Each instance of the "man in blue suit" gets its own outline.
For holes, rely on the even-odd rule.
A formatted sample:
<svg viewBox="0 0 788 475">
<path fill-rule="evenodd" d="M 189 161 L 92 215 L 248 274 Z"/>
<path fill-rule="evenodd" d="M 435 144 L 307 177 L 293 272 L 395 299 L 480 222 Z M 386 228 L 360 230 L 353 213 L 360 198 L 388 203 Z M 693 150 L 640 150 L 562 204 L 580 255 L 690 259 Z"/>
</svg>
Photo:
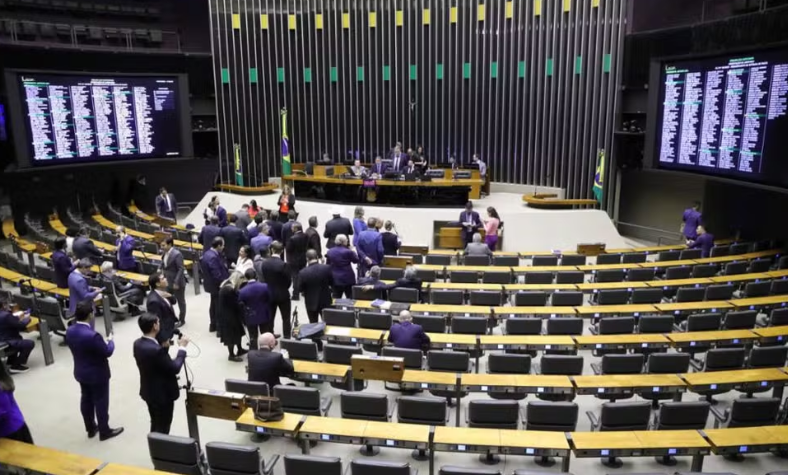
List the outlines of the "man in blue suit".
<svg viewBox="0 0 788 475">
<path fill-rule="evenodd" d="M 209 223 L 202 228 L 200 233 L 198 237 L 198 241 L 203 247 L 203 252 L 209 249 L 215 238 L 221 234 L 221 229 L 219 226 L 219 218 L 215 216 L 211 216 L 209 219 Z"/>
<path fill-rule="evenodd" d="M 375 158 L 375 162 L 372 167 L 371 172 L 373 175 L 377 175 L 377 177 L 382 177 L 385 173 L 387 169 L 386 164 L 382 162 L 382 158 L 379 156 Z"/>
<path fill-rule="evenodd" d="M 364 277 L 367 271 L 370 267 L 382 264 L 384 253 L 382 238 L 381 234 L 377 231 L 376 226 L 377 219 L 373 218 L 369 218 L 367 223 L 368 229 L 360 233 L 356 249 L 359 257 L 358 272 L 359 277 Z"/>
<path fill-rule="evenodd" d="M 335 238 L 335 246 L 330 249 L 326 254 L 326 263 L 331 266 L 333 283 L 333 298 L 338 299 L 344 296 L 349 299 L 352 298 L 352 288 L 356 282 L 356 278 L 351 265 L 353 263 L 359 264 L 359 259 L 357 253 L 349 248 L 349 241 L 347 235 L 341 234 Z"/>
<path fill-rule="evenodd" d="M 396 172 L 400 172 L 403 168 L 404 169 L 408 161 L 408 157 L 406 155 L 402 154 L 400 146 L 396 146 L 393 153 L 391 157 L 392 163 L 391 169 Z"/>
<path fill-rule="evenodd" d="M 393 324 L 390 330 L 388 340 L 397 348 L 417 349 L 422 350 L 429 347 L 430 339 L 421 326 L 417 324 L 413 324 L 411 315 L 409 311 L 403 310 L 399 316 L 399 323 Z"/>
<path fill-rule="evenodd" d="M 0 342 L 9 345 L 5 352 L 10 373 L 13 374 L 26 372 L 30 369 L 26 366 L 30 354 L 35 346 L 35 341 L 24 339 L 19 332 L 25 331 L 31 320 L 29 315 L 24 314 L 17 317 L 10 311 L 8 303 L 4 298 L 0 298 Z"/>
<path fill-rule="evenodd" d="M 78 304 L 83 301 L 88 302 L 92 305 L 95 298 L 100 295 L 103 289 L 96 289 L 92 290 L 84 276 L 91 267 L 91 263 L 89 259 L 81 259 L 78 263 L 76 269 L 68 276 L 69 300 L 69 306 L 68 315 L 74 315 Z"/>
<path fill-rule="evenodd" d="M 465 246 L 472 242 L 473 234 L 477 232 L 478 228 L 483 227 L 478 213 L 473 210 L 473 205 L 471 201 L 466 202 L 465 210 L 460 215 L 459 221 L 462 227 L 462 233 L 463 241 Z"/>
<path fill-rule="evenodd" d="M 249 337 L 250 349 L 254 350 L 258 349 L 258 335 L 269 332 L 273 334 L 274 324 L 273 318 L 270 314 L 269 294 L 268 285 L 257 281 L 256 271 L 253 269 L 247 269 L 245 273 L 246 283 L 241 286 L 239 293 L 239 299 L 246 309 L 246 319 L 245 323 Z"/>
<path fill-rule="evenodd" d="M 110 428 L 108 411 L 109 405 L 109 383 L 111 375 L 108 360 L 113 354 L 115 348 L 112 333 L 107 338 L 107 342 L 92 328 L 93 312 L 92 303 L 86 301 L 78 303 L 75 314 L 76 323 L 67 330 L 65 340 L 74 358 L 74 376 L 81 388 L 81 402 L 80 407 L 88 437 L 92 438 L 98 433 L 101 441 L 116 437 L 124 431 L 122 427 Z"/>
<path fill-rule="evenodd" d="M 209 310 L 210 322 L 209 331 L 212 332 L 216 331 L 216 318 L 219 295 L 219 289 L 222 282 L 229 277 L 229 272 L 225 263 L 222 253 L 224 249 L 224 242 L 223 238 L 216 236 L 211 243 L 211 248 L 204 252 L 200 262 L 204 289 L 210 296 L 210 303 Z"/>
<path fill-rule="evenodd" d="M 51 258 L 54 270 L 54 274 L 55 282 L 58 288 L 68 288 L 68 276 L 75 268 L 74 264 L 71 259 L 67 256 L 66 251 L 67 242 L 65 237 L 59 235 L 54 242 L 54 251 Z"/>
<path fill-rule="evenodd" d="M 172 193 L 168 193 L 166 189 L 162 187 L 155 200 L 156 210 L 158 216 L 175 221 L 176 219 L 177 201 Z"/>
<path fill-rule="evenodd" d="M 116 229 L 117 236 L 116 245 L 116 255 L 118 264 L 117 266 L 118 270 L 137 272 L 137 264 L 133 252 L 136 246 L 135 239 L 127 234 L 124 226 L 118 226 Z"/>
<path fill-rule="evenodd" d="M 215 215 L 218 219 L 218 223 L 219 227 L 224 227 L 228 225 L 228 220 L 227 213 L 226 209 L 221 206 L 218 196 L 215 203 L 216 208 L 215 209 Z"/>
</svg>

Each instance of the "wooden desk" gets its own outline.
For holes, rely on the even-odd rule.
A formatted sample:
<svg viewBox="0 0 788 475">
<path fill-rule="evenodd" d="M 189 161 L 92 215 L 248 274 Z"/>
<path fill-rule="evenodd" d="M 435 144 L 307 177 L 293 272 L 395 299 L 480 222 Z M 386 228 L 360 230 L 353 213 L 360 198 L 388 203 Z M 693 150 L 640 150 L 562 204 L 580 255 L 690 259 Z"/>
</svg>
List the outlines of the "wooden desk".
<svg viewBox="0 0 788 475">
<path fill-rule="evenodd" d="M 709 278 L 691 278 L 689 279 L 673 279 L 649 281 L 645 282 L 648 287 L 653 288 L 662 288 L 666 290 L 669 288 L 680 287 L 696 287 L 704 285 L 710 285 L 714 282 Z"/>
<path fill-rule="evenodd" d="M 578 290 L 577 284 L 503 284 L 504 291 L 509 292 L 541 291 L 551 292 L 560 291 L 571 291 Z"/>
<path fill-rule="evenodd" d="M 670 341 L 665 335 L 657 334 L 623 334 L 619 335 L 585 335 L 573 337 L 579 349 L 583 350 L 608 349 L 650 348 L 668 348 L 670 345 Z"/>
<path fill-rule="evenodd" d="M 777 279 L 788 278 L 788 269 L 781 269 L 783 270 L 778 270 L 766 272 L 766 274 L 770 277 L 774 279 Z"/>
<path fill-rule="evenodd" d="M 574 388 L 568 376 L 552 375 L 506 374 L 467 373 L 461 375 L 461 383 L 462 391 L 473 392 L 500 392 L 525 394 L 568 394 L 573 392 Z"/>
<path fill-rule="evenodd" d="M 575 348 L 575 343 L 571 336 L 565 335 L 481 335 L 479 338 L 481 348 L 486 349 L 508 350 L 512 349 L 519 350 L 571 350 Z"/>
<path fill-rule="evenodd" d="M 607 315 L 626 315 L 639 316 L 642 314 L 654 314 L 659 313 L 654 305 L 646 304 L 630 304 L 628 305 L 590 305 L 575 307 L 578 315 L 585 318 L 592 317 L 599 317 Z"/>
<path fill-rule="evenodd" d="M 295 437 L 305 417 L 301 415 L 289 413 L 285 413 L 284 417 L 281 421 L 269 422 L 263 422 L 255 419 L 253 409 L 249 408 L 236 421 L 236 430 L 261 434 L 266 434 L 291 438 Z"/>
<path fill-rule="evenodd" d="M 538 316 L 542 318 L 554 318 L 563 315 L 577 316 L 576 307 L 564 306 L 552 306 L 530 307 L 522 306 L 524 307 L 492 307 L 492 312 L 496 318 L 501 319 L 510 318 L 514 318 L 519 315 L 534 316 Z"/>
<path fill-rule="evenodd" d="M 760 337 L 761 343 L 767 343 L 780 342 L 784 341 L 788 335 L 788 325 L 782 325 L 784 326 L 779 326 L 760 328 L 756 328 L 753 332 Z"/>
<path fill-rule="evenodd" d="M 99 475 L 175 475 L 169 472 L 154 470 L 131 466 L 112 463 L 109 463 L 96 474 Z"/>
<path fill-rule="evenodd" d="M 596 292 L 600 290 L 620 290 L 622 289 L 629 290 L 648 287 L 645 282 L 625 282 L 592 282 L 577 284 L 578 289 L 585 292 Z"/>
<path fill-rule="evenodd" d="M 643 263 L 637 264 L 642 268 L 647 268 L 660 269 L 664 268 L 677 267 L 693 266 L 696 264 L 696 260 L 683 259 L 685 260 L 661 261 L 651 261 Z"/>
<path fill-rule="evenodd" d="M 486 429 L 459 427 L 436 427 L 433 440 L 433 450 L 440 451 L 482 453 L 495 453 L 500 446 L 500 434 L 498 429 Z"/>
<path fill-rule="evenodd" d="M 680 393 L 686 391 L 686 384 L 678 375 L 668 374 L 646 374 L 642 375 L 601 375 L 573 376 L 572 378 L 578 394 L 618 394 L 625 395 L 640 390 L 671 394 Z"/>
<path fill-rule="evenodd" d="M 696 346 L 705 346 L 701 343 L 707 344 L 712 342 L 718 345 L 732 345 L 749 343 L 758 339 L 758 336 L 750 330 L 721 330 L 719 331 L 678 332 L 669 333 L 665 335 L 671 340 L 673 347 L 685 348 L 690 348 Z"/>
<path fill-rule="evenodd" d="M 454 373 L 445 373 L 434 371 L 430 371 L 408 370 L 406 369 L 400 382 L 403 389 L 426 389 L 449 390 L 456 390 L 459 378 L 458 374 Z"/>
<path fill-rule="evenodd" d="M 325 441 L 355 444 L 361 444 L 362 442 L 368 421 L 327 417 L 308 416 L 298 431 L 298 437 L 306 440 Z"/>
<path fill-rule="evenodd" d="M 49 448 L 27 444 L 7 439 L 0 439 L 0 464 L 46 474 L 55 475 L 90 475 L 102 465 L 102 460 L 82 456 Z"/>
<path fill-rule="evenodd" d="M 702 470 L 703 455 L 708 454 L 710 449 L 709 445 L 697 431 L 691 430 L 677 430 L 675 431 L 627 431 L 605 432 L 571 432 L 571 437 L 575 456 L 580 458 L 593 457 L 618 457 L 641 456 L 689 455 L 693 456 L 692 465 L 693 472 Z"/>
<path fill-rule="evenodd" d="M 433 249 L 428 251 L 427 255 L 444 256 L 457 257 L 460 251 L 456 249 Z"/>
<path fill-rule="evenodd" d="M 351 366 L 298 360 L 292 361 L 296 375 L 299 379 L 305 379 L 317 381 L 340 382 L 345 382 Z"/>
<path fill-rule="evenodd" d="M 138 285 L 148 285 L 148 280 L 149 276 L 141 274 L 126 271 L 122 271 L 116 270 L 116 275 L 123 280 L 131 282 Z M 52 253 L 50 252 L 39 254 L 42 259 L 47 261 L 51 261 Z M 90 267 L 90 271 L 96 274 L 100 274 L 100 266 L 94 265 Z"/>
<path fill-rule="evenodd" d="M 363 433 L 364 444 L 375 446 L 406 448 L 426 450 L 429 444 L 430 427 L 426 425 L 385 422 L 368 421 L 365 429 Z"/>
<path fill-rule="evenodd" d="M 491 391 L 513 393 L 517 392 L 517 375 L 513 374 L 497 374 L 475 373 L 461 374 L 461 381 L 462 391 L 473 392 L 486 392 Z"/>
<path fill-rule="evenodd" d="M 735 308 L 737 310 L 756 309 L 760 308 L 785 307 L 788 303 L 788 295 L 774 295 L 774 296 L 734 299 L 729 301 Z"/>
<path fill-rule="evenodd" d="M 151 234 L 138 231 L 124 226 L 127 234 L 138 239 L 151 242 L 155 242 L 156 240 L 155 236 Z M 95 222 L 104 227 L 113 231 L 120 225 L 109 220 L 102 215 L 93 215 L 92 217 Z M 193 246 L 193 243 L 174 239 L 173 244 L 177 247 L 189 249 Z"/>
<path fill-rule="evenodd" d="M 375 344 L 381 341 L 387 332 L 383 330 L 365 329 L 348 327 L 326 326 L 323 337 L 328 342 L 343 342 L 367 344 Z"/>
<path fill-rule="evenodd" d="M 458 271 L 473 272 L 481 273 L 488 272 L 511 272 L 511 267 L 504 267 L 482 266 L 448 265 L 450 266 L 445 266 L 445 271 L 450 273 Z"/>
<path fill-rule="evenodd" d="M 566 438 L 565 433 L 561 432 L 522 430 L 499 430 L 500 444 L 502 449 L 502 453 L 520 455 L 553 456 L 568 456 L 569 450 L 569 443 Z"/>
<path fill-rule="evenodd" d="M 630 269 L 641 268 L 640 264 L 622 264 L 601 264 L 585 265 L 577 266 L 578 270 L 585 272 L 594 272 L 602 270 L 626 270 Z"/>
<path fill-rule="evenodd" d="M 693 458 L 693 471 L 695 471 L 697 463 L 702 463 L 702 456 L 710 453 L 710 445 L 697 430 L 671 430 L 669 431 L 635 431 L 634 434 L 639 441 L 643 449 L 643 455 L 647 456 L 686 455 L 701 456 L 698 458 Z"/>
<path fill-rule="evenodd" d="M 435 348 L 458 349 L 471 349 L 475 348 L 477 339 L 476 335 L 457 334 L 437 333 L 428 333 L 430 340 L 430 347 Z"/>
<path fill-rule="evenodd" d="M 781 388 L 788 382 L 788 374 L 777 368 L 767 368 L 763 369 L 750 369 L 723 371 L 688 373 L 680 375 L 688 384 L 688 390 L 692 392 L 700 392 L 718 390 L 729 390 L 734 389 L 738 390 L 755 389 L 766 387 L 770 385 Z"/>
<path fill-rule="evenodd" d="M 658 310 L 663 313 L 671 313 L 676 315 L 701 311 L 707 311 L 716 312 L 733 308 L 732 304 L 722 301 L 701 301 L 699 302 L 669 303 L 665 304 L 657 304 L 655 305 Z"/>
<path fill-rule="evenodd" d="M 738 261 L 749 260 L 743 255 L 729 255 L 727 256 L 722 256 L 703 258 L 698 258 L 693 260 L 698 264 L 720 264 L 733 262 Z"/>
<path fill-rule="evenodd" d="M 712 452 L 717 455 L 726 455 L 750 453 L 769 452 L 778 446 L 786 443 L 786 439 L 779 437 L 777 433 L 773 434 L 765 427 L 747 427 L 741 428 L 703 429 L 706 438 L 710 443 L 712 448 Z"/>
<path fill-rule="evenodd" d="M 711 277 L 710 279 L 713 283 L 718 284 L 728 284 L 754 281 L 767 280 L 771 278 L 768 273 L 751 273 L 747 274 L 727 275 Z"/>
<path fill-rule="evenodd" d="M 412 304 L 410 308 L 411 313 L 422 313 L 426 315 L 443 315 L 453 314 L 462 316 L 481 315 L 491 315 L 491 308 L 486 306 L 458 305 L 421 304 Z"/>
<path fill-rule="evenodd" d="M 554 273 L 564 271 L 577 271 L 579 267 L 575 266 L 516 266 L 511 268 L 515 274 L 525 274 L 531 272 L 550 272 Z"/>
<path fill-rule="evenodd" d="M 456 290 L 473 291 L 477 290 L 498 291 L 503 291 L 504 285 L 500 284 L 462 283 L 440 282 L 435 282 L 426 284 L 429 290 Z"/>
</svg>

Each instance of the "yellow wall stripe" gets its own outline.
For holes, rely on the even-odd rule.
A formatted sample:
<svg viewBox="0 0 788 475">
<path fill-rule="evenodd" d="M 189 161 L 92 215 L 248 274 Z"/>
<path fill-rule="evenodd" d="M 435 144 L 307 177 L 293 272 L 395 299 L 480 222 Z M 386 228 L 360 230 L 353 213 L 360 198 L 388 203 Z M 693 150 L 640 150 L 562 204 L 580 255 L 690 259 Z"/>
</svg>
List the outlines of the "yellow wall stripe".
<svg viewBox="0 0 788 475">
<path fill-rule="evenodd" d="M 398 26 L 403 26 L 404 22 L 404 14 L 402 10 L 397 10 L 395 13 L 395 25 Z"/>
<path fill-rule="evenodd" d="M 429 25 L 431 22 L 431 14 L 430 9 L 423 9 L 422 16 L 422 20 L 424 25 Z"/>
<path fill-rule="evenodd" d="M 297 19 L 296 15 L 292 14 L 288 16 L 288 24 L 289 30 L 296 30 L 297 23 Z"/>
<path fill-rule="evenodd" d="M 368 19 L 369 27 L 374 29 L 377 25 L 377 19 L 376 12 L 372 11 L 373 12 L 369 12 Z"/>
<path fill-rule="evenodd" d="M 599 7 L 600 5 L 600 0 L 592 0 L 592 8 Z"/>
<path fill-rule="evenodd" d="M 542 0 L 534 0 L 534 16 L 540 16 L 542 11 Z"/>
<path fill-rule="evenodd" d="M 456 6 L 452 6 L 451 8 L 450 6 L 450 16 L 449 14 L 450 19 L 450 23 L 457 23 L 458 19 L 458 10 Z"/>
<path fill-rule="evenodd" d="M 486 12 L 485 5 L 480 3 L 477 7 L 477 20 L 480 21 L 485 21 Z"/>
<path fill-rule="evenodd" d="M 563 10 L 564 12 L 568 12 L 571 10 L 572 0 L 563 0 Z"/>
<path fill-rule="evenodd" d="M 315 28 L 318 30 L 322 30 L 324 26 L 324 19 L 323 14 L 319 13 L 315 13 Z"/>
<path fill-rule="evenodd" d="M 260 17 L 260 28 L 266 31 L 269 27 L 269 22 L 268 15 L 266 14 L 261 14 Z"/>
<path fill-rule="evenodd" d="M 348 13 L 342 13 L 342 26 L 345 30 L 350 28 L 350 14 Z"/>
<path fill-rule="evenodd" d="M 513 2 L 508 0 L 505 4 L 505 18 L 509 19 L 513 18 L 514 11 L 513 6 Z"/>
<path fill-rule="evenodd" d="M 236 13 L 232 13 L 232 28 L 237 30 L 240 29 L 241 25 L 241 21 L 240 14 Z"/>
</svg>

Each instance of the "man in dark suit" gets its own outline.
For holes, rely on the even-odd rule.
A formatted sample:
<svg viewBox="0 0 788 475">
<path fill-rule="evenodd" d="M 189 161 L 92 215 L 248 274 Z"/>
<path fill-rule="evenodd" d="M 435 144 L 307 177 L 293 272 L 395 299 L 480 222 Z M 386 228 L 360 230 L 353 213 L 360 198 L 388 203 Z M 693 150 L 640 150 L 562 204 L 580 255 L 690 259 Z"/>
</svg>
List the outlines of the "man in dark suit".
<svg viewBox="0 0 788 475">
<path fill-rule="evenodd" d="M 409 311 L 403 310 L 399 316 L 399 322 L 393 324 L 390 330 L 388 339 L 396 348 L 417 349 L 421 350 L 429 347 L 430 339 L 421 326 L 417 324 L 413 324 L 411 315 Z"/>
<path fill-rule="evenodd" d="M 393 153 L 391 157 L 392 163 L 391 170 L 392 170 L 398 173 L 405 168 L 407 160 L 408 160 L 407 156 L 402 153 L 400 146 L 396 146 Z"/>
<path fill-rule="evenodd" d="M 93 300 L 101 294 L 101 289 L 97 289 L 91 290 L 87 280 L 83 275 L 89 272 L 92 265 L 89 259 L 86 258 L 79 261 L 75 270 L 68 276 L 69 300 L 69 307 L 68 314 L 73 316 L 76 311 L 77 304 L 83 301 L 86 301 L 93 305 Z"/>
<path fill-rule="evenodd" d="M 462 227 L 462 232 L 463 241 L 465 246 L 472 242 L 473 235 L 482 225 L 478 212 L 473 211 L 473 205 L 471 201 L 468 201 L 465 206 L 465 210 L 460 214 L 459 221 Z"/>
<path fill-rule="evenodd" d="M 291 298 L 289 290 L 291 283 L 291 272 L 289 266 L 282 260 L 283 246 L 280 242 L 276 241 L 270 246 L 271 252 L 271 256 L 263 261 L 260 267 L 264 280 L 268 286 L 270 299 L 269 302 L 269 312 L 272 319 L 275 319 L 277 307 L 281 314 L 282 320 L 282 324 L 284 338 L 289 339 L 291 336 Z"/>
<path fill-rule="evenodd" d="M 241 229 L 246 230 L 249 225 L 252 221 L 249 212 L 249 204 L 244 203 L 239 211 L 233 214 L 236 218 L 235 225 Z"/>
<path fill-rule="evenodd" d="M 291 209 L 288 213 L 288 221 L 282 225 L 282 230 L 281 232 L 282 242 L 286 249 L 288 244 L 288 243 L 291 236 L 293 235 L 292 226 L 297 223 L 300 225 L 296 220 L 296 212 Z"/>
<path fill-rule="evenodd" d="M 293 285 L 293 293 L 292 300 L 299 300 L 298 273 L 306 266 L 307 262 L 306 256 L 308 244 L 308 239 L 306 235 L 303 231 L 300 223 L 295 222 L 291 227 L 293 233 L 286 245 L 286 261 L 292 273 Z"/>
<path fill-rule="evenodd" d="M 313 216 L 309 218 L 309 228 L 306 229 L 305 233 L 308 239 L 308 243 L 307 248 L 315 251 L 319 260 L 322 256 L 322 245 L 320 235 L 316 228 L 317 228 L 318 224 L 317 216 Z"/>
<path fill-rule="evenodd" d="M 371 169 L 371 173 L 379 178 L 383 176 L 387 170 L 386 164 L 382 162 L 382 158 L 379 156 L 375 158 L 375 162 Z"/>
<path fill-rule="evenodd" d="M 179 389 L 177 377 L 184 363 L 186 356 L 185 348 L 189 342 L 188 337 L 181 337 L 178 341 L 178 353 L 175 359 L 171 359 L 168 353 L 169 341 L 160 344 L 156 337 L 160 328 L 158 317 L 152 314 L 146 313 L 139 317 L 138 322 L 143 336 L 135 341 L 133 347 L 133 354 L 140 373 L 140 397 L 146 402 L 151 420 L 150 431 L 169 435 L 173 415 L 174 403 L 179 397 Z"/>
<path fill-rule="evenodd" d="M 72 252 L 76 258 L 81 260 L 85 258 L 89 259 L 94 263 L 99 263 L 103 258 L 103 254 L 88 237 L 88 232 L 86 228 L 81 228 L 78 233 L 78 234 L 74 239 L 72 246 Z"/>
<path fill-rule="evenodd" d="M 215 215 L 218 220 L 218 227 L 224 227 L 228 225 L 228 218 L 226 209 L 221 206 L 217 196 L 215 203 Z"/>
<path fill-rule="evenodd" d="M 415 167 L 413 160 L 408 160 L 407 165 L 402 169 L 402 173 L 404 176 L 406 181 L 415 181 L 421 178 L 421 174 L 419 169 Z"/>
<path fill-rule="evenodd" d="M 382 241 L 383 243 L 384 255 L 398 255 L 398 250 L 401 244 L 399 236 L 396 232 L 396 228 L 391 220 L 386 220 L 384 227 L 385 231 L 381 235 Z"/>
<path fill-rule="evenodd" d="M 282 235 L 283 223 L 279 221 L 278 212 L 274 211 L 271 215 L 268 220 L 265 221 L 265 224 L 267 224 L 269 229 L 269 235 L 273 240 L 282 242 Z"/>
<path fill-rule="evenodd" d="M 258 340 L 259 349 L 254 350 L 248 353 L 248 380 L 256 382 L 266 382 L 270 389 L 281 384 L 280 377 L 291 377 L 295 374 L 293 364 L 280 353 L 273 351 L 277 344 L 275 336 L 271 333 L 263 333 Z"/>
<path fill-rule="evenodd" d="M 336 239 L 336 245 L 327 252 L 326 257 L 326 263 L 329 264 L 332 270 L 333 286 L 333 297 L 339 299 L 344 295 L 348 299 L 352 298 L 352 288 L 356 281 L 356 276 L 352 268 L 352 263 L 359 264 L 359 259 L 357 253 L 349 248 L 349 241 L 346 235 L 340 234 Z"/>
<path fill-rule="evenodd" d="M 298 288 L 305 298 L 305 305 L 307 312 L 308 318 L 311 323 L 316 323 L 322 314 L 323 309 L 330 307 L 332 303 L 332 293 L 333 279 L 330 265 L 319 263 L 317 253 L 311 249 L 306 252 L 307 266 L 299 272 L 298 279 Z"/>
<path fill-rule="evenodd" d="M 146 308 L 147 312 L 155 315 L 159 318 L 160 326 L 158 337 L 162 342 L 171 340 L 174 334 L 181 334 L 177 329 L 180 325 L 175 315 L 173 307 L 172 296 L 166 292 L 168 285 L 167 280 L 162 273 L 157 271 L 150 275 L 148 280 L 150 291 L 147 297 Z"/>
<path fill-rule="evenodd" d="M 0 297 L 0 342 L 4 343 L 8 345 L 4 352 L 7 357 L 7 365 L 11 374 L 28 372 L 27 362 L 29 357 L 35 346 L 35 342 L 32 340 L 24 339 L 19 332 L 25 331 L 31 320 L 28 314 L 14 315 L 10 310 L 9 303 L 4 297 Z"/>
<path fill-rule="evenodd" d="M 218 236 L 213 238 L 210 249 L 204 252 L 200 262 L 204 289 L 210 296 L 210 303 L 209 310 L 210 322 L 209 331 L 212 332 L 216 331 L 216 319 L 219 289 L 222 282 L 229 277 L 229 272 L 222 254 L 224 247 L 224 239 Z"/>
<path fill-rule="evenodd" d="M 417 277 L 417 269 L 409 265 L 405 269 L 402 277 L 397 279 L 393 284 L 390 284 L 385 288 L 389 291 L 396 288 L 409 288 L 419 290 L 419 300 L 421 301 L 423 296 L 422 293 L 422 280 Z"/>
<path fill-rule="evenodd" d="M 326 249 L 332 249 L 335 245 L 336 237 L 341 234 L 346 235 L 349 239 L 353 234 L 353 227 L 349 220 L 346 218 L 341 217 L 341 208 L 334 208 L 332 211 L 332 219 L 326 223 L 325 229 L 323 237 L 327 239 Z"/>
<path fill-rule="evenodd" d="M 66 255 L 66 237 L 60 236 L 54 240 L 54 251 L 52 254 L 51 260 L 53 265 L 55 282 L 58 288 L 68 288 L 68 276 L 75 268 L 75 266 L 71 259 Z"/>
<path fill-rule="evenodd" d="M 215 216 L 211 216 L 209 219 L 209 223 L 202 228 L 200 233 L 198 237 L 198 241 L 203 247 L 203 252 L 205 252 L 211 245 L 216 237 L 221 235 L 221 229 L 219 226 L 219 219 Z"/>
<path fill-rule="evenodd" d="M 172 193 L 168 193 L 166 189 L 162 187 L 155 200 L 156 211 L 158 216 L 174 221 L 176 221 L 177 201 Z"/>
<path fill-rule="evenodd" d="M 228 265 L 233 264 L 237 261 L 239 252 L 242 246 L 248 244 L 248 242 L 245 229 L 243 230 L 237 227 L 237 217 L 234 215 L 230 217 L 230 225 L 221 229 L 220 235 L 224 238 L 225 246 L 224 252 Z"/>
<path fill-rule="evenodd" d="M 164 275 L 168 284 L 167 292 L 173 295 L 177 301 L 179 312 L 179 321 L 180 325 L 185 325 L 186 307 L 185 289 L 186 285 L 184 260 L 181 252 L 174 247 L 174 241 L 172 237 L 168 237 L 159 245 L 163 253 L 160 270 Z"/>
<path fill-rule="evenodd" d="M 81 400 L 80 407 L 88 437 L 92 438 L 98 433 L 101 441 L 115 437 L 124 431 L 123 427 L 115 428 L 110 428 L 108 411 L 109 405 L 109 384 L 111 375 L 108 360 L 113 354 L 115 348 L 112 334 L 108 335 L 107 342 L 92 328 L 93 308 L 91 302 L 81 302 L 77 307 L 75 315 L 76 323 L 67 330 L 65 340 L 74 358 L 74 376 L 81 388 Z"/>
</svg>

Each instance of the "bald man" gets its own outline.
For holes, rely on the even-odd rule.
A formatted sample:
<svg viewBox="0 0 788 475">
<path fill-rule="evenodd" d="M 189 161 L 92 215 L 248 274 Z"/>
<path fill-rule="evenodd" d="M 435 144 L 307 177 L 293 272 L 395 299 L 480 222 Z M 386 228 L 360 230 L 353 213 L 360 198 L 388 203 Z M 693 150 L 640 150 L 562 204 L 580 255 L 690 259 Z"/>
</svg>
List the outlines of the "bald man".
<svg viewBox="0 0 788 475">
<path fill-rule="evenodd" d="M 263 382 L 267 383 L 271 390 L 276 386 L 281 384 L 280 377 L 291 377 L 295 374 L 293 364 L 280 353 L 273 350 L 277 345 L 277 341 L 274 335 L 268 331 L 258 337 L 258 349 L 250 351 L 247 355 L 248 361 L 248 381 Z"/>
</svg>

